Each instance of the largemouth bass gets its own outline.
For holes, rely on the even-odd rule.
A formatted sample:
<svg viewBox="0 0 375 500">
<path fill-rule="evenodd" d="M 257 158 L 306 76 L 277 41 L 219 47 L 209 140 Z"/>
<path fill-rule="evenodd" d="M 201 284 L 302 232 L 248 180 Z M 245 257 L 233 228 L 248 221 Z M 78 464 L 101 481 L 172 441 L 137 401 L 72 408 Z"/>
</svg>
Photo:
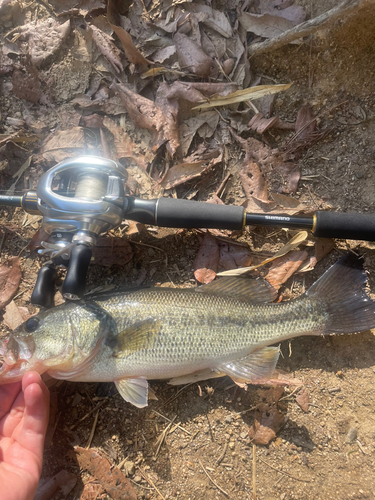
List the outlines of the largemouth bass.
<svg viewBox="0 0 375 500">
<path fill-rule="evenodd" d="M 272 378 L 279 355 L 279 348 L 270 346 L 295 336 L 358 332 L 375 327 L 375 304 L 366 293 L 365 287 L 367 280 L 361 259 L 351 254 L 336 262 L 302 297 L 283 303 L 272 303 L 277 294 L 268 283 L 258 279 L 238 278 L 222 278 L 202 287 L 190 289 L 145 288 L 86 296 L 85 300 L 68 302 L 52 309 L 41 311 L 0 341 L 0 384 L 20 380 L 25 372 L 32 369 L 59 379 L 90 382 L 103 382 L 114 381 L 124 399 L 138 407 L 146 407 L 148 399 L 148 379 L 168 379 L 174 385 L 228 375 L 239 383 L 263 383 Z"/>
</svg>

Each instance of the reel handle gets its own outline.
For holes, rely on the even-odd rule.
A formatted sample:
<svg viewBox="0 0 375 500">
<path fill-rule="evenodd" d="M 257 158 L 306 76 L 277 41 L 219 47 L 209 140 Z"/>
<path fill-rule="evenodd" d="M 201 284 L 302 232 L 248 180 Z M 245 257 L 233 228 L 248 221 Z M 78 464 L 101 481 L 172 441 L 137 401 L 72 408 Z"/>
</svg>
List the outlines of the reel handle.
<svg viewBox="0 0 375 500">
<path fill-rule="evenodd" d="M 62 288 L 62 293 L 64 297 L 73 300 L 80 298 L 84 295 L 86 277 L 92 254 L 92 249 L 88 246 L 84 244 L 77 244 L 71 248 L 69 262 L 65 279 Z"/>
<path fill-rule="evenodd" d="M 53 307 L 54 303 L 55 284 L 57 272 L 53 265 L 46 265 L 41 267 L 38 273 L 36 283 L 30 299 L 32 304 L 48 308 Z"/>
</svg>

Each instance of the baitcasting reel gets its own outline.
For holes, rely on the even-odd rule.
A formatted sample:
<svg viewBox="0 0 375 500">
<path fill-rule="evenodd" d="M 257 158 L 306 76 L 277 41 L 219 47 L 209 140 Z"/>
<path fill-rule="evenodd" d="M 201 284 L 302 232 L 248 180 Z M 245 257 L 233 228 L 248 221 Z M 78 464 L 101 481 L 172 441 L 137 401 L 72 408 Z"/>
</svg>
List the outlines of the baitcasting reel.
<svg viewBox="0 0 375 500">
<path fill-rule="evenodd" d="M 96 245 L 98 236 L 118 226 L 125 218 L 139 222 L 164 227 L 187 228 L 208 228 L 240 230 L 246 225 L 274 226 L 310 230 L 316 237 L 350 239 L 375 241 L 375 216 L 371 214 L 340 213 L 319 211 L 312 216 L 290 216 L 282 214 L 256 214 L 246 213 L 243 207 L 223 205 L 169 198 L 161 198 L 150 200 L 124 195 L 124 182 L 127 178 L 126 168 L 111 160 L 92 156 L 83 156 L 63 161 L 45 173 L 41 178 L 36 191 L 30 191 L 21 196 L 0 196 L 0 206 L 22 206 L 26 212 L 43 215 L 42 227 L 49 236 L 42 244 L 44 248 L 38 252 L 50 258 L 39 271 L 37 280 L 30 302 L 45 307 L 52 307 L 57 266 L 67 267 L 67 273 L 62 288 L 63 297 L 73 300 L 81 298 L 84 293 L 86 276 L 92 253 L 92 247 Z"/>
<path fill-rule="evenodd" d="M 42 242 L 44 248 L 38 252 L 51 258 L 40 270 L 31 299 L 32 303 L 48 307 L 52 305 L 54 283 L 56 276 L 56 266 L 67 266 L 67 273 L 61 290 L 66 299 L 79 299 L 84 293 L 86 275 L 92 253 L 91 247 L 95 246 L 98 236 L 119 225 L 123 219 L 125 198 L 123 183 L 127 176 L 125 169 L 111 160 L 95 157 L 80 157 L 78 158 L 65 160 L 48 171 L 41 177 L 37 187 L 37 209 L 43 216 L 43 230 L 50 235 L 46 241 Z"/>
</svg>

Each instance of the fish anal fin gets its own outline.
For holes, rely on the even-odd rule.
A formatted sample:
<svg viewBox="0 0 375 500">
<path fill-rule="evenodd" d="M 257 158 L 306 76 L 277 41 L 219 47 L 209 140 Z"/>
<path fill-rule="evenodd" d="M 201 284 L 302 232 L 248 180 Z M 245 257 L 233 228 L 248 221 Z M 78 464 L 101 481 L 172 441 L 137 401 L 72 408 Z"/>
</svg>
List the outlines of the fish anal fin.
<svg viewBox="0 0 375 500">
<path fill-rule="evenodd" d="M 155 336 L 159 333 L 161 326 L 161 322 L 154 318 L 148 318 L 132 325 L 120 332 L 106 344 L 112 349 L 114 357 L 122 357 L 142 349 L 150 348 L 152 346 Z"/>
<path fill-rule="evenodd" d="M 147 380 L 143 378 L 129 378 L 123 379 L 115 380 L 115 384 L 118 391 L 125 401 L 130 403 L 139 408 L 145 408 L 148 404 L 148 393 L 149 389 Z"/>
<path fill-rule="evenodd" d="M 279 355 L 279 348 L 275 347 L 265 347 L 256 351 L 241 359 L 228 363 L 217 366 L 218 369 L 231 377 L 235 383 L 240 384 L 246 383 L 259 384 L 266 380 L 270 379 L 275 370 Z"/>
<path fill-rule="evenodd" d="M 210 368 L 198 371 L 185 375 L 173 378 L 169 380 L 168 384 L 173 385 L 182 385 L 197 382 L 214 378 L 222 377 L 226 375 L 225 373 L 214 369 Z"/>
<path fill-rule="evenodd" d="M 253 303 L 262 303 L 271 302 L 275 300 L 277 296 L 277 291 L 266 281 L 260 278 L 232 277 L 223 277 L 197 288 L 194 291 L 201 293 L 208 293 L 216 295 L 222 295 L 235 297 Z"/>
</svg>

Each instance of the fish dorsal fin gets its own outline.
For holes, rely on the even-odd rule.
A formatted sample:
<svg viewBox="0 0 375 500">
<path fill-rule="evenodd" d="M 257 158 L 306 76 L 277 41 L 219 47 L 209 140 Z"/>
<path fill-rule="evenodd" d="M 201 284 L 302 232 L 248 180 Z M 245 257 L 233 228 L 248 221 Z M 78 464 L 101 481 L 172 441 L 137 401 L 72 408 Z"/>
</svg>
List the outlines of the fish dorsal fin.
<svg viewBox="0 0 375 500">
<path fill-rule="evenodd" d="M 239 381 L 247 383 L 258 384 L 266 380 L 270 379 L 275 369 L 279 355 L 279 348 L 275 347 L 265 347 L 254 352 L 244 358 L 225 364 L 220 365 L 216 368 L 228 375 L 235 381 Z"/>
<path fill-rule="evenodd" d="M 258 278 L 259 279 L 240 277 L 223 277 L 203 286 L 196 288 L 196 292 L 232 296 L 243 299 L 253 303 L 258 303 L 271 302 L 277 298 L 277 291 L 265 280 Z"/>
<path fill-rule="evenodd" d="M 147 319 L 137 322 L 120 332 L 106 344 L 112 349 L 114 357 L 125 357 L 130 354 L 152 346 L 155 336 L 159 333 L 161 326 L 161 322 L 154 318 L 147 318 Z"/>
<path fill-rule="evenodd" d="M 128 379 L 124 379 L 116 380 L 115 383 L 117 389 L 124 400 L 130 403 L 139 408 L 147 407 L 148 403 L 148 383 L 146 379 L 142 378 L 136 378 L 132 379 L 130 378 Z"/>
</svg>

